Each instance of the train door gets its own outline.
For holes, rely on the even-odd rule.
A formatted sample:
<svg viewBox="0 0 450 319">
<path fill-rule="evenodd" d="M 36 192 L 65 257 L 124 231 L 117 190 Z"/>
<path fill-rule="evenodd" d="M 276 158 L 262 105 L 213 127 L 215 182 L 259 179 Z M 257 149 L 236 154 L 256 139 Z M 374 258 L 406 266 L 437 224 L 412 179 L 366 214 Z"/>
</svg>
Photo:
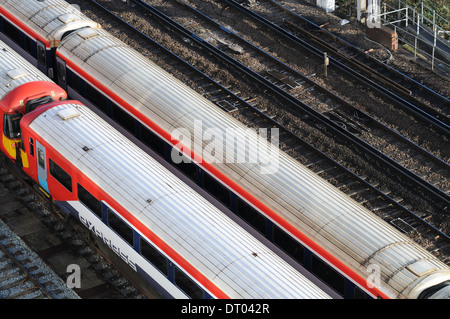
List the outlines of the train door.
<svg viewBox="0 0 450 319">
<path fill-rule="evenodd" d="M 63 88 L 65 90 L 67 90 L 66 77 L 66 66 L 65 61 L 58 57 L 56 57 L 56 72 L 57 72 L 56 76 L 57 84 Z"/>
<path fill-rule="evenodd" d="M 45 74 L 47 74 L 47 59 L 46 54 L 47 56 L 46 48 L 45 44 L 38 40 L 36 41 L 37 47 L 37 68 Z"/>
<path fill-rule="evenodd" d="M 46 154 L 46 150 L 44 146 L 42 145 L 37 141 L 36 142 L 37 164 L 37 168 L 39 185 L 48 193 L 49 193 L 48 185 L 47 180 L 47 175 Z"/>
</svg>

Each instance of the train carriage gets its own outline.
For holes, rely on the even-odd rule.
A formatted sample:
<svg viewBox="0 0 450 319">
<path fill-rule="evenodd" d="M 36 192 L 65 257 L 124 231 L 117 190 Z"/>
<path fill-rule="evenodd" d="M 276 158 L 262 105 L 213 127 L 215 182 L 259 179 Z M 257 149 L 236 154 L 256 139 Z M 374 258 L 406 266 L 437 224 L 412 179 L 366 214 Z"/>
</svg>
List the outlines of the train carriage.
<svg viewBox="0 0 450 319">
<path fill-rule="evenodd" d="M 421 292 L 435 286 L 434 276 L 444 283 L 450 279 L 449 267 L 417 245 L 355 201 L 345 195 L 260 137 L 248 132 L 247 128 L 215 105 L 103 30 L 82 29 L 70 35 L 62 41 L 57 51 L 58 58 L 65 61 L 65 69 L 69 94 L 98 106 L 143 141 L 166 156 L 167 161 L 173 161 L 175 152 L 181 151 L 186 159 L 192 160 L 180 165 L 197 183 L 212 193 L 238 215 L 245 219 L 271 240 L 288 252 L 302 264 L 327 282 L 343 296 L 367 296 L 385 298 L 417 298 L 419 294 L 415 288 L 420 281 Z M 237 148 L 228 149 L 221 143 L 231 130 L 237 134 L 237 140 L 249 140 L 248 145 L 261 145 L 267 152 L 266 163 L 229 161 L 225 159 L 250 158 L 251 149 Z M 222 161 L 206 161 L 203 151 L 208 148 L 222 151 Z M 378 272 L 378 285 L 372 285 L 370 281 L 374 267 Z M 223 139 L 211 139 L 209 130 L 214 132 Z"/>
<path fill-rule="evenodd" d="M 0 39 L 10 46 L 52 79 L 54 75 L 55 56 L 54 52 L 62 38 L 74 31 L 84 27 L 97 28 L 102 28 L 99 24 L 89 19 L 76 8 L 67 2 L 57 0 L 29 1 L 0 0 Z"/>
<path fill-rule="evenodd" d="M 30 166 L 23 170 L 50 193 L 54 201 L 69 213 L 74 215 L 95 235 L 112 249 L 142 277 L 157 285 L 165 297 L 180 298 L 329 298 L 331 297 L 235 223 L 218 209 L 177 178 L 159 163 L 113 128 L 81 103 L 74 101 L 64 101 L 51 103 L 25 115 L 20 124 L 25 141 L 34 141 L 25 145 Z"/>
</svg>

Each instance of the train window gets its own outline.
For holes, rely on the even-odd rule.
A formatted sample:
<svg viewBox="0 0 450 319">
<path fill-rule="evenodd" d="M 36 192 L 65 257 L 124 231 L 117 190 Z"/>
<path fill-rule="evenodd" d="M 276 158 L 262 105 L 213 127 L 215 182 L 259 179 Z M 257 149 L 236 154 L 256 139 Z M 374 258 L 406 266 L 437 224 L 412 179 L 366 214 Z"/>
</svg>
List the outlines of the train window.
<svg viewBox="0 0 450 319">
<path fill-rule="evenodd" d="M 4 130 L 5 136 L 9 138 L 10 139 L 17 139 L 21 137 L 20 122 L 21 119 L 23 115 L 20 113 L 15 113 L 13 114 L 5 114 L 4 123 Z"/>
<path fill-rule="evenodd" d="M 304 264 L 304 247 L 298 242 L 286 233 L 280 228 L 274 224 L 273 229 L 273 239 L 274 243 L 282 249 L 293 258 L 302 264 Z"/>
<path fill-rule="evenodd" d="M 164 274 L 167 277 L 169 273 L 168 270 L 168 260 L 156 249 L 146 241 L 144 239 L 140 238 L 140 249 L 141 255 L 145 258 Z"/>
<path fill-rule="evenodd" d="M 364 291 L 359 288 L 360 287 L 355 286 L 354 289 L 354 299 L 367 299 L 367 295 Z"/>
<path fill-rule="evenodd" d="M 258 212 L 253 208 L 251 207 L 245 202 L 242 199 L 238 198 L 237 201 L 237 214 L 247 221 L 249 223 L 260 232 L 263 234 L 267 233 L 266 232 L 266 221 L 265 217 Z"/>
<path fill-rule="evenodd" d="M 41 98 L 32 99 L 26 102 L 26 111 L 27 113 L 32 111 L 36 109 L 38 106 L 42 105 L 47 104 L 53 101 L 53 100 L 52 96 L 48 95 L 47 96 L 39 97 Z"/>
<path fill-rule="evenodd" d="M 78 197 L 81 202 L 85 205 L 96 215 L 100 218 L 102 217 L 101 202 L 98 200 L 89 192 L 82 186 L 79 184 L 77 184 L 78 193 Z"/>
<path fill-rule="evenodd" d="M 113 110 L 113 119 L 117 121 L 120 124 L 126 129 L 134 135 L 135 133 L 135 121 L 133 117 L 116 105 L 114 105 Z"/>
<path fill-rule="evenodd" d="M 57 77 L 59 81 L 66 82 L 66 72 L 65 65 L 59 61 L 57 63 Z"/>
<path fill-rule="evenodd" d="M 3 33 L 4 33 L 11 39 L 17 43 L 20 39 L 20 31 L 14 26 L 5 19 L 2 19 L 2 27 Z"/>
<path fill-rule="evenodd" d="M 32 138 L 30 136 L 29 139 L 29 144 L 30 152 L 29 150 L 30 155 L 34 157 L 34 142 Z"/>
<path fill-rule="evenodd" d="M 72 180 L 71 176 L 58 165 L 51 159 L 49 159 L 49 166 L 50 174 L 62 185 L 69 191 L 72 192 Z"/>
<path fill-rule="evenodd" d="M 230 191 L 224 186 L 208 174 L 204 172 L 203 176 L 204 188 L 215 197 L 224 204 L 230 208 L 231 204 Z"/>
<path fill-rule="evenodd" d="M 27 52 L 31 54 L 32 52 L 32 43 L 31 39 L 27 36 L 25 36 L 25 49 Z"/>
<path fill-rule="evenodd" d="M 37 58 L 38 62 L 39 62 L 45 65 L 46 63 L 46 55 L 45 48 L 41 46 L 38 46 L 37 51 Z"/>
<path fill-rule="evenodd" d="M 161 155 L 164 156 L 165 146 L 165 145 L 164 141 L 159 138 L 159 137 L 149 130 L 143 126 L 141 126 L 142 142 Z"/>
<path fill-rule="evenodd" d="M 177 164 L 175 162 L 174 164 L 175 166 L 191 179 L 195 181 L 197 180 L 197 166 L 189 159 L 184 156 L 183 156 L 181 152 L 178 152 L 180 157 L 181 157 L 181 162 Z M 173 151 L 177 152 L 174 148 Z"/>
<path fill-rule="evenodd" d="M 86 92 L 86 96 L 94 105 L 105 113 L 108 111 L 108 101 L 106 97 L 102 94 L 100 93 L 90 85 L 87 82 L 85 85 Z"/>
<path fill-rule="evenodd" d="M 175 271 L 174 275 L 175 281 L 175 285 L 179 287 L 182 290 L 190 297 L 193 299 L 199 299 L 203 298 L 203 290 L 193 281 L 187 276 L 177 267 L 175 267 Z"/>
<path fill-rule="evenodd" d="M 74 73 L 72 73 L 71 79 L 71 83 L 68 84 L 76 91 L 80 93 L 81 93 L 81 81 L 79 77 L 79 76 Z"/>
<path fill-rule="evenodd" d="M 115 232 L 132 246 L 134 246 L 133 233 L 133 232 L 132 228 L 127 225 L 127 224 L 108 208 L 107 210 L 108 216 L 108 224 Z"/>
<path fill-rule="evenodd" d="M 39 148 L 38 149 L 38 162 L 40 167 L 44 169 L 45 169 L 45 154 L 43 150 Z"/>
<path fill-rule="evenodd" d="M 315 274 L 331 287 L 336 290 L 339 294 L 344 295 L 345 291 L 345 278 L 333 269 L 326 263 L 314 255 L 312 257 L 312 272 Z"/>
</svg>

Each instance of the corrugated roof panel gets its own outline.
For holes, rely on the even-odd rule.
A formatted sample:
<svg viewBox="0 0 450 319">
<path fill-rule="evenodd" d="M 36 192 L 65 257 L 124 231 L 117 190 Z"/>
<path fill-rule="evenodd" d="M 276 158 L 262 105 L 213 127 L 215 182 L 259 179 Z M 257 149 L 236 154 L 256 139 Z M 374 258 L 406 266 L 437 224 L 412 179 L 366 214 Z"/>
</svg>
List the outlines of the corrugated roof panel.
<svg viewBox="0 0 450 319">
<path fill-rule="evenodd" d="M 65 1 L 57 0 L 35 1 L 0 0 L 0 5 L 4 7 L 19 20 L 26 22 L 33 31 L 49 41 L 60 40 L 66 31 L 75 30 L 87 26 L 95 28 L 100 27 L 97 23 L 88 18 L 76 8 Z"/>
<path fill-rule="evenodd" d="M 239 227 L 230 219 L 211 204 L 177 179 L 162 166 L 107 125 L 91 111 L 86 108 L 77 108 L 81 115 L 65 121 L 58 115 L 75 107 L 70 104 L 65 104 L 48 110 L 32 122 L 29 126 L 40 135 L 45 137 L 52 146 L 66 158 L 70 158 L 73 164 L 84 171 L 90 179 L 102 187 L 125 208 L 192 264 L 199 269 L 214 282 L 223 282 L 225 293 L 235 296 L 247 296 L 270 298 L 286 297 L 303 298 L 320 298 L 326 296 L 312 284 L 263 245 Z M 297 285 L 290 291 L 286 291 L 286 286 L 291 286 L 293 282 Z M 86 151 L 82 150 L 82 145 L 89 145 L 90 150 Z M 258 278 L 257 282 L 247 279 L 253 277 Z M 270 283 L 275 276 L 277 284 Z M 230 278 L 234 278 L 235 282 L 226 281 Z M 91 119 L 98 119 L 101 125 Z M 274 260 L 278 266 L 274 269 Z M 152 199 L 149 204 L 148 198 Z"/>
</svg>

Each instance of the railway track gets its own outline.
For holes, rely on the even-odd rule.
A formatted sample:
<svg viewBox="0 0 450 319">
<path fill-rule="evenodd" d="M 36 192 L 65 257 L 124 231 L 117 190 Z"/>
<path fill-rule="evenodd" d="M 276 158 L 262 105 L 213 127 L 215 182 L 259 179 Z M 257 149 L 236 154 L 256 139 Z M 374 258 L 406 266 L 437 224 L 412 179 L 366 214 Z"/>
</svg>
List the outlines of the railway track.
<svg viewBox="0 0 450 319">
<path fill-rule="evenodd" d="M 106 256 L 98 252 L 95 246 L 84 234 L 77 224 L 70 220 L 65 219 L 55 208 L 46 201 L 17 175 L 2 163 L 0 167 L 0 240 L 0 298 L 7 298 L 14 299 L 18 298 L 85 299 L 137 299 L 146 298 L 111 262 Z M 79 271 L 80 278 L 73 277 L 75 270 Z M 67 283 L 74 285 L 69 288 Z M 78 279 L 79 285 L 75 285 Z"/>
<path fill-rule="evenodd" d="M 446 194 L 450 194 L 450 170 L 448 164 L 437 156 L 432 154 L 415 143 L 363 111 L 357 106 L 339 97 L 305 75 L 290 67 L 285 63 L 237 35 L 182 1 L 174 1 L 177 5 L 170 9 L 165 10 L 169 15 L 174 13 L 174 19 L 187 26 L 187 29 L 219 49 L 241 53 L 243 57 L 233 56 L 238 62 L 243 64 L 256 73 L 261 75 L 266 79 L 318 113 L 323 115 L 346 130 L 357 136 L 364 141 L 425 180 Z M 183 8 L 187 11 L 180 15 Z M 192 15 L 188 16 L 190 11 Z"/>
<path fill-rule="evenodd" d="M 152 29 L 147 25 L 143 25 L 144 16 L 153 23 L 160 24 L 154 18 L 135 5 L 112 4 L 105 1 L 93 1 L 98 6 L 92 7 L 86 2 L 84 8 L 87 14 L 102 24 L 104 28 L 115 34 L 127 34 L 121 38 L 152 59 L 160 63 L 167 70 L 187 83 L 221 107 L 225 109 L 249 126 L 262 127 L 278 127 L 282 133 L 280 137 L 283 149 L 338 187 L 383 217 L 397 227 L 413 236 L 427 248 L 437 254 L 442 254 L 442 260 L 446 260 L 449 236 L 437 228 L 442 225 L 442 215 L 419 209 L 421 213 L 420 216 L 409 209 L 419 207 L 411 201 L 403 199 L 407 203 L 400 204 L 401 200 L 396 194 L 396 184 L 377 180 L 378 167 L 369 168 L 367 163 L 374 160 L 363 151 L 354 162 L 368 169 L 365 173 L 371 172 L 367 176 L 359 167 L 356 174 L 354 169 L 338 163 L 327 154 L 314 146 L 309 136 L 319 134 L 311 139 L 322 139 L 318 142 L 327 150 L 327 143 L 336 144 L 334 137 L 323 135 L 323 125 L 315 123 L 307 113 L 302 113 L 303 121 L 298 126 L 309 126 L 306 138 L 293 132 L 289 114 L 274 114 L 274 109 L 267 106 L 273 104 L 276 109 L 279 103 L 263 102 L 268 99 L 268 92 L 258 93 L 256 82 L 237 85 L 245 76 L 232 76 L 233 81 L 213 80 L 213 77 L 221 77 L 212 71 L 206 72 L 207 66 L 203 71 L 192 67 L 187 61 L 194 56 L 209 56 L 210 60 L 198 63 L 204 65 L 214 60 L 217 65 L 213 70 L 224 70 L 231 71 L 230 67 L 202 48 L 193 38 L 174 36 L 173 30 L 163 24 L 157 29 Z M 156 43 L 161 42 L 175 51 L 182 52 L 179 48 L 184 45 L 188 53 L 183 59 Z M 114 9 L 128 21 L 120 27 L 118 22 L 110 15 Z M 144 33 L 156 35 L 164 40 L 157 41 L 151 40 Z M 438 218 L 434 228 L 427 220 Z M 104 15 L 102 19 L 98 8 L 111 9 L 103 11 Z M 386 189 L 386 185 L 390 185 L 391 190 Z M 344 145 L 345 149 L 352 146 Z M 132 37 L 131 32 L 137 32 Z M 355 152 L 351 150 L 353 158 Z M 109 23 L 115 27 L 109 27 Z"/>
<path fill-rule="evenodd" d="M 70 289 L 68 289 L 64 282 L 50 269 L 46 266 L 38 256 L 32 251 L 0 220 L 0 299 L 76 299 L 80 297 Z"/>
<path fill-rule="evenodd" d="M 279 32 L 299 43 L 321 59 L 325 50 L 331 58 L 343 68 L 348 67 L 349 72 L 357 72 L 377 84 L 381 91 L 392 96 L 392 98 L 403 102 L 405 107 L 419 113 L 447 129 L 450 122 L 450 99 L 446 97 L 371 56 L 348 42 L 326 30 L 326 25 L 320 26 L 307 19 L 275 0 L 267 0 L 259 1 L 257 6 L 246 6 L 244 0 L 223 0 L 228 4 L 259 20 L 268 27 L 279 30 Z"/>
</svg>

